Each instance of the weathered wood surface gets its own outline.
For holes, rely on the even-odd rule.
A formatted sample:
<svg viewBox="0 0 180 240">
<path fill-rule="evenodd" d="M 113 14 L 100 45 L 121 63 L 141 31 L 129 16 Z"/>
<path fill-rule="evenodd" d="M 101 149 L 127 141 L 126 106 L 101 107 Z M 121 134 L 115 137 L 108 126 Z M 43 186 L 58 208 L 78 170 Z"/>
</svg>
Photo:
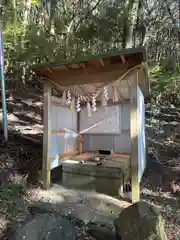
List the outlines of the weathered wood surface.
<svg viewBox="0 0 180 240">
<path fill-rule="evenodd" d="M 97 167 L 97 163 L 98 162 L 90 160 L 94 157 L 99 155 L 96 153 L 83 153 L 83 154 L 73 157 L 72 156 L 72 160 L 67 160 L 63 162 L 63 171 L 67 172 L 71 172 L 93 176 L 108 176 L 112 175 L 113 178 L 115 178 L 117 174 L 118 178 L 121 174 L 124 174 L 129 167 L 130 163 L 130 155 L 128 154 L 115 154 L 107 160 L 101 165 Z M 84 162 L 81 164 L 77 162 L 82 161 Z"/>
</svg>

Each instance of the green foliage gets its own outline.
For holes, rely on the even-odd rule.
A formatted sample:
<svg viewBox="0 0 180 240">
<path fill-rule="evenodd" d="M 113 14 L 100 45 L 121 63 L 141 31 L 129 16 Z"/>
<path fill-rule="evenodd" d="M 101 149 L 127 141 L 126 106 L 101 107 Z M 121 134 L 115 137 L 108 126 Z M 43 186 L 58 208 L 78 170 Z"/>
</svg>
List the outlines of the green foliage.
<svg viewBox="0 0 180 240">
<path fill-rule="evenodd" d="M 157 104 L 162 104 L 162 102 L 166 102 L 176 105 L 174 106 L 179 106 L 180 104 L 180 68 L 177 68 L 176 71 L 171 71 L 163 70 L 165 69 L 158 67 L 156 67 L 151 70 L 151 78 L 152 98 L 154 102 L 154 104 L 159 105 Z"/>
<path fill-rule="evenodd" d="M 5 25 L 3 33 L 4 41 L 5 61 L 6 60 L 11 61 L 12 59 L 17 60 L 18 57 L 20 52 L 21 47 L 20 44 L 20 40 L 23 33 L 23 25 L 19 22 L 13 23 L 7 22 Z"/>
<path fill-rule="evenodd" d="M 40 3 L 38 0 L 31 0 L 32 4 L 33 3 L 38 7 L 40 7 L 41 4 Z"/>
<path fill-rule="evenodd" d="M 118 42 L 118 48 L 120 48 L 121 44 L 119 40 L 122 36 L 123 24 L 123 5 L 124 1 L 120 4 L 116 4 L 116 2 L 101 0 L 98 1 L 94 0 L 89 5 L 89 1 L 78 1 L 70 0 L 66 1 L 62 0 L 45 1 L 32 0 L 30 1 L 14 0 L 9 3 L 5 3 L 3 17 L 6 23 L 4 27 L 5 56 L 8 60 L 10 65 L 14 65 L 14 58 L 19 62 L 27 62 L 25 63 L 51 61 L 59 58 L 60 59 L 75 55 L 91 53 L 96 52 L 101 52 L 105 49 L 109 49 L 109 46 L 113 46 L 112 42 Z M 16 63 L 16 68 L 18 67 Z"/>
<path fill-rule="evenodd" d="M 26 1 L 22 0 L 17 0 L 7 1 L 3 0 L 2 11 L 4 26 L 3 30 L 5 51 L 6 69 L 14 69 L 17 79 L 26 72 L 21 69 L 35 63 L 44 62 L 84 55 L 106 51 L 110 49 L 120 49 L 124 46 L 126 41 L 132 41 L 134 46 L 145 44 L 149 47 L 150 56 L 153 60 L 158 61 L 162 58 L 166 58 L 173 53 L 178 60 L 179 54 L 179 30 L 174 24 L 177 20 L 172 13 L 176 12 L 174 4 L 168 4 L 168 9 L 165 1 L 160 0 L 152 6 L 148 0 L 140 1 L 124 0 L 120 2 L 115 0 L 93 0 L 89 2 L 88 0 L 51 0 L 53 1 L 30 0 Z M 134 12 L 135 6 L 138 2 L 138 9 Z"/>
</svg>

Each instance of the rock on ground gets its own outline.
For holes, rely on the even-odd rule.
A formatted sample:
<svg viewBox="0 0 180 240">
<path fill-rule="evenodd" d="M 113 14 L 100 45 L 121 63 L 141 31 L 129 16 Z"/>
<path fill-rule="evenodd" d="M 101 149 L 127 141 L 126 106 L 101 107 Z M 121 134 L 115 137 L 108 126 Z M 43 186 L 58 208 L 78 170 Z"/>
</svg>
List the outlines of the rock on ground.
<svg viewBox="0 0 180 240">
<path fill-rule="evenodd" d="M 128 207 L 122 211 L 119 217 L 115 222 L 115 226 L 117 237 L 117 239 L 126 240 L 126 239 L 131 240 L 168 240 L 164 228 L 164 222 L 162 217 L 157 211 L 155 207 L 150 204 L 146 202 L 138 202 Z"/>
<path fill-rule="evenodd" d="M 89 235 L 93 237 L 94 239 L 101 240 L 116 240 L 116 236 L 115 232 L 112 231 L 105 227 L 98 226 L 94 226 L 92 227 L 87 231 Z"/>
<path fill-rule="evenodd" d="M 12 236 L 10 240 L 71 240 L 76 239 L 77 233 L 76 226 L 66 219 L 60 216 L 57 216 L 53 214 L 45 213 L 47 214 L 43 214 L 37 215 L 32 219 L 27 222 L 24 226 L 17 230 L 13 237 Z"/>
</svg>

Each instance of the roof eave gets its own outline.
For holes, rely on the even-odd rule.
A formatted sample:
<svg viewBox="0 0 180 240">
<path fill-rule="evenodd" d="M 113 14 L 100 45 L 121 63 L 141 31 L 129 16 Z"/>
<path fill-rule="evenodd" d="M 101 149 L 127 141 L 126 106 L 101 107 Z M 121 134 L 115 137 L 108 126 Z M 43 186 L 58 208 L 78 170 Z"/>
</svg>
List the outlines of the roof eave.
<svg viewBox="0 0 180 240">
<path fill-rule="evenodd" d="M 125 49 L 118 51 L 111 51 L 97 55 L 86 56 L 79 58 L 81 59 L 76 58 L 69 60 L 55 61 L 48 64 L 44 63 L 36 64 L 31 66 L 31 69 L 33 70 L 40 68 L 48 68 L 55 67 L 61 65 L 71 64 L 78 63 L 76 64 L 81 63 L 88 62 L 88 61 L 100 59 L 106 59 L 109 57 L 125 55 L 131 55 L 138 53 L 142 53 L 143 55 L 143 61 L 146 62 L 147 60 L 147 49 L 144 47 L 139 47 L 137 48 L 133 48 Z"/>
</svg>

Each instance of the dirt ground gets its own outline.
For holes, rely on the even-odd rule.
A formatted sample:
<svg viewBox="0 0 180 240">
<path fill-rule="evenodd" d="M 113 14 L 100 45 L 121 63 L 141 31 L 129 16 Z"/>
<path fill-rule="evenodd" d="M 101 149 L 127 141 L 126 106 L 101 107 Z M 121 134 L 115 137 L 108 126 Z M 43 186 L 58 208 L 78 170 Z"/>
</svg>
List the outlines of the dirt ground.
<svg viewBox="0 0 180 240">
<path fill-rule="evenodd" d="M 45 193 L 40 190 L 40 182 L 39 173 L 41 168 L 42 150 L 42 133 L 43 129 L 42 120 L 43 104 L 40 97 L 34 98 L 32 96 L 32 101 L 27 102 L 27 95 L 24 99 L 9 95 L 8 100 L 9 141 L 5 144 L 1 143 L 0 148 L 0 182 L 1 186 L 0 191 L 0 239 L 7 239 L 7 232 L 23 223 L 29 214 L 29 205 L 33 202 L 38 200 Z M 178 186 L 180 173 L 180 155 L 166 157 L 162 156 L 161 162 L 158 162 L 156 157 L 149 154 L 147 168 L 142 181 L 141 194 L 142 199 L 156 205 L 163 215 L 165 220 L 167 233 L 170 240 L 180 239 L 180 194 L 172 194 L 172 182 L 176 181 Z"/>
</svg>

